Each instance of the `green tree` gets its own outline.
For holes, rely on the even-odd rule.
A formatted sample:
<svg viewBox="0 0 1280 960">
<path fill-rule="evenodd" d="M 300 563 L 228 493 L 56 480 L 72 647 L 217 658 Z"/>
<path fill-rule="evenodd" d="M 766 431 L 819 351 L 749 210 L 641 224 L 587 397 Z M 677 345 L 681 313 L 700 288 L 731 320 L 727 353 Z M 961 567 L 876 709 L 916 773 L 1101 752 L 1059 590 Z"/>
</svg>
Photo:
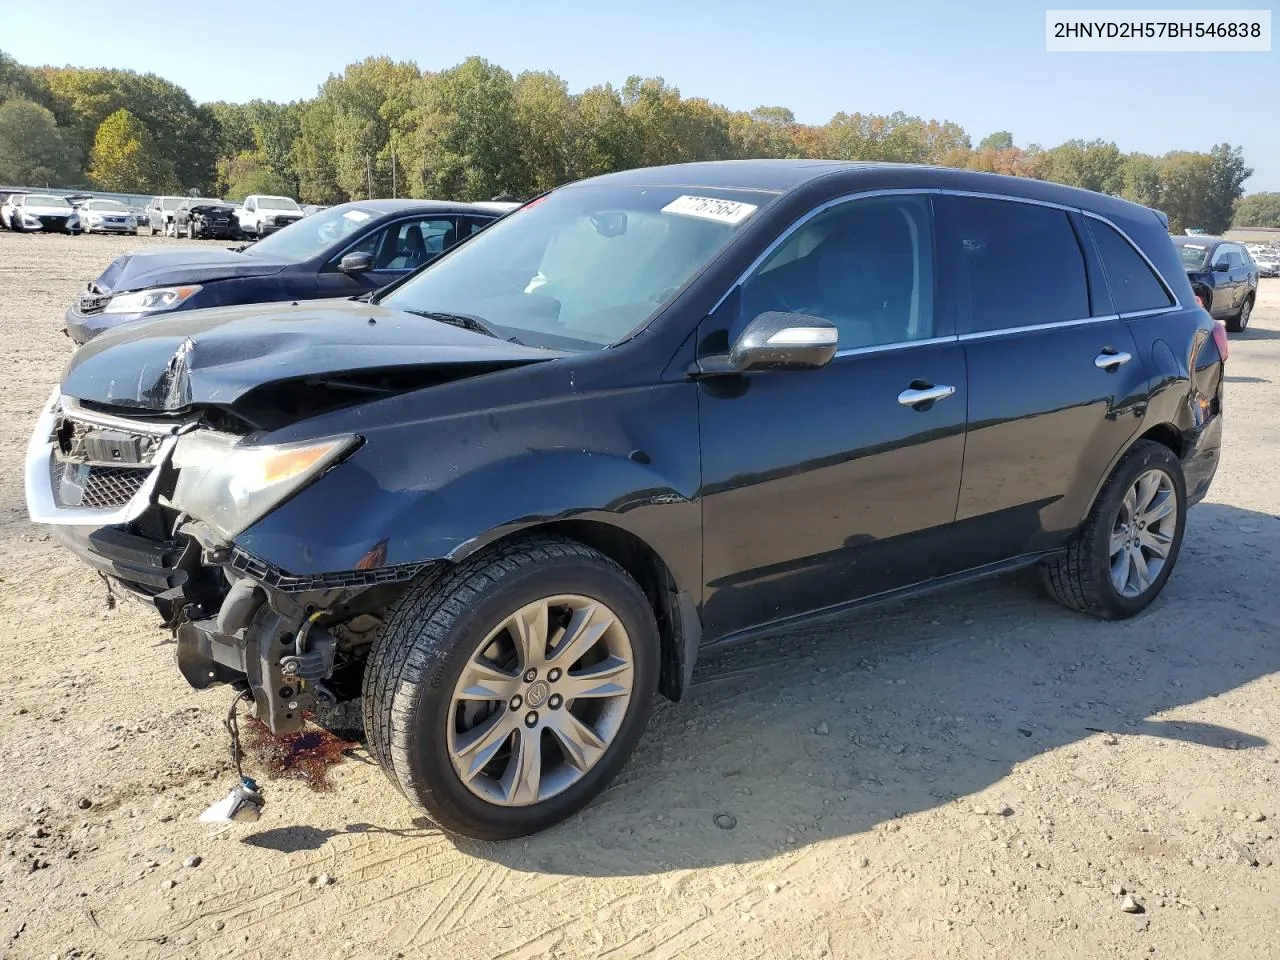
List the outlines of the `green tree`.
<svg viewBox="0 0 1280 960">
<path fill-rule="evenodd" d="M 294 150 L 294 160 L 299 179 L 299 197 L 309 202 L 332 204 L 350 199 L 338 182 L 335 160 L 334 131 L 334 106 L 332 102 L 319 98 L 306 103 L 300 110 L 299 134 Z"/>
<path fill-rule="evenodd" d="M 574 177 L 581 178 L 641 166 L 643 149 L 640 131 L 629 115 L 623 103 L 621 93 L 610 84 L 592 86 L 576 98 L 577 122 L 569 158 L 569 165 Z"/>
<path fill-rule="evenodd" d="M 427 197 L 480 200 L 514 189 L 528 179 L 521 159 L 514 110 L 515 81 L 509 72 L 476 56 L 455 67 L 424 78 L 418 87 L 412 125 L 412 150 L 406 167 L 411 171 L 418 190 Z"/>
<path fill-rule="evenodd" d="M 551 72 L 525 72 L 516 78 L 513 96 L 513 109 L 521 160 L 525 178 L 524 182 L 511 184 L 510 188 L 519 194 L 538 194 L 574 178 L 573 154 L 579 120 L 577 105 L 569 93 L 567 83 Z"/>
<path fill-rule="evenodd" d="M 1121 197 L 1154 208 L 1159 208 L 1161 204 L 1161 162 L 1150 155 L 1138 153 L 1132 153 L 1125 158 L 1122 168 L 1122 182 Z"/>
<path fill-rule="evenodd" d="M 1235 207 L 1232 225 L 1238 227 L 1273 227 L 1280 228 L 1280 192 L 1260 192 L 1243 197 Z"/>
<path fill-rule="evenodd" d="M 1119 194 L 1124 186 L 1124 157 L 1114 143 L 1097 140 L 1086 142 L 1078 139 L 1068 141 L 1061 145 L 1046 151 L 1047 169 L 1045 178 L 1063 184 L 1103 193 Z"/>
<path fill-rule="evenodd" d="M 1240 148 L 1223 143 L 1213 147 L 1209 154 L 1211 162 L 1205 227 L 1214 233 L 1222 233 L 1231 226 L 1236 203 L 1243 195 L 1243 184 L 1254 172 L 1246 165 Z"/>
<path fill-rule="evenodd" d="M 156 152 L 171 168 L 177 183 L 183 188 L 196 188 L 206 192 L 213 184 L 220 140 L 219 123 L 210 107 L 197 106 L 184 89 L 153 74 L 140 75 L 130 70 L 66 68 L 42 68 L 52 99 L 51 108 L 60 125 L 86 155 L 91 151 L 98 130 L 104 121 L 118 110 L 125 109 L 142 123 L 149 133 Z"/>
<path fill-rule="evenodd" d="M 98 128 L 91 153 L 89 177 L 100 189 L 129 193 L 167 193 L 178 189 L 173 167 L 161 153 L 145 125 L 127 109 L 119 109 L 107 117 Z"/>
<path fill-rule="evenodd" d="M 996 131 L 986 136 L 979 142 L 978 151 L 995 151 L 1012 149 L 1014 145 L 1013 135 L 1007 131 Z"/>
<path fill-rule="evenodd" d="M 9 99 L 0 104 L 0 183 L 37 186 L 69 186 L 78 180 L 78 158 L 74 147 L 66 143 L 57 127 L 53 114 L 42 106 L 25 99 Z"/>
<path fill-rule="evenodd" d="M 1209 229 L 1213 215 L 1209 199 L 1213 183 L 1213 159 L 1208 154 L 1191 152 L 1174 152 L 1163 157 L 1160 169 L 1160 187 L 1161 209 L 1169 216 L 1171 232 L 1181 233 L 1188 227 Z"/>
<path fill-rule="evenodd" d="M 243 152 L 225 161 L 226 186 L 221 195 L 232 200 L 240 200 L 251 194 L 283 195 L 296 197 L 296 183 L 280 175 L 263 163 L 260 155 L 256 150 Z"/>
</svg>

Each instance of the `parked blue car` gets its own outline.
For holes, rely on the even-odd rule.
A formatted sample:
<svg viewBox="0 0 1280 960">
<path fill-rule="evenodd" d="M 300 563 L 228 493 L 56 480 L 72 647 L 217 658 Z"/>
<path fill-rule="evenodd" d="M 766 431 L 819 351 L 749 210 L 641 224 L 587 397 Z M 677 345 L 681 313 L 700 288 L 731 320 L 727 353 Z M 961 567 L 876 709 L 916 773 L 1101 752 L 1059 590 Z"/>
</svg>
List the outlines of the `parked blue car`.
<svg viewBox="0 0 1280 960">
<path fill-rule="evenodd" d="M 64 330 L 78 346 L 106 330 L 177 311 L 250 303 L 348 297 L 370 292 L 404 276 L 519 205 L 405 200 L 355 201 L 335 206 L 296 222 L 252 244 L 231 248 L 165 247 L 139 250 L 117 257 L 66 310 Z"/>
</svg>

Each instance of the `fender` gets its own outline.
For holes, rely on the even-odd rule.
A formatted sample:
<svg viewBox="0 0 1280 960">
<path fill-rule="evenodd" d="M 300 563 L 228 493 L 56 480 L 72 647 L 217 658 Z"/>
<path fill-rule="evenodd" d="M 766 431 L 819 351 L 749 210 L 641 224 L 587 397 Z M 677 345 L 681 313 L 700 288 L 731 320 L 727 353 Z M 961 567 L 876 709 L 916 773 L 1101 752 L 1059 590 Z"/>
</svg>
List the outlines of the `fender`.
<svg viewBox="0 0 1280 960">
<path fill-rule="evenodd" d="M 359 430 L 366 443 L 356 453 L 244 532 L 235 542 L 239 548 L 291 575 L 316 575 L 363 569 L 460 560 L 498 539 L 549 522 L 586 519 L 624 530 L 649 546 L 669 568 L 678 588 L 700 602 L 702 565 L 699 449 L 696 388 L 687 382 L 579 393 L 565 398 L 361 430 L 358 422 L 341 425 Z"/>
</svg>

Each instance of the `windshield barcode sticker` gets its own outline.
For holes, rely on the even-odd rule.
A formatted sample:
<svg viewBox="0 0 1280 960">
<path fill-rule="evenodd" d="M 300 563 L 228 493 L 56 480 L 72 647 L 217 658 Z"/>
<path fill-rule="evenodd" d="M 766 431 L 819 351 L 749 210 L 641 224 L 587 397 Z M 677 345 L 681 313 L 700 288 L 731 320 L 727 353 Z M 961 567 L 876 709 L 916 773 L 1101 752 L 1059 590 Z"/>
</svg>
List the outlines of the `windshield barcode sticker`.
<svg viewBox="0 0 1280 960">
<path fill-rule="evenodd" d="M 682 195 L 663 207 L 661 212 L 701 218 L 729 224 L 738 224 L 758 209 L 757 205 L 735 201 L 712 198 Z"/>
</svg>

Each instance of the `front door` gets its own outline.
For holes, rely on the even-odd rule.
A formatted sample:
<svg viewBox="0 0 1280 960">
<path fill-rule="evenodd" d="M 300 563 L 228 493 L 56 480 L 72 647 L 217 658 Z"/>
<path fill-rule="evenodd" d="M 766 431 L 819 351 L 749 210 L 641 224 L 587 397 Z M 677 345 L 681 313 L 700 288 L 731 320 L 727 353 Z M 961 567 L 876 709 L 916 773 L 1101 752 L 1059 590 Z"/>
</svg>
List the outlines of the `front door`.
<svg viewBox="0 0 1280 960">
<path fill-rule="evenodd" d="M 703 326 L 702 341 L 733 336 L 746 320 L 770 309 L 824 317 L 839 326 L 837 357 L 818 370 L 759 372 L 701 382 L 700 429 L 703 466 L 704 629 L 709 639 L 930 579 L 935 574 L 934 555 L 949 539 L 961 476 L 967 399 L 964 359 L 947 312 L 935 309 L 932 220 L 929 198 L 920 194 L 848 200 L 799 225 Z"/>
<path fill-rule="evenodd" d="M 393 222 L 371 232 L 335 256 L 319 275 L 320 297 L 350 296 L 381 288 L 431 260 L 456 243 L 458 238 L 457 220 L 453 217 L 433 217 L 419 216 Z M 348 274 L 339 269 L 342 258 L 353 253 L 367 253 L 372 259 L 372 268 L 363 272 Z"/>
<path fill-rule="evenodd" d="M 948 570 L 966 569 L 1056 547 L 1069 539 L 1086 513 L 1108 467 L 1138 429 L 1146 395 L 1145 363 L 1120 312 L 1136 312 L 1135 303 L 1166 309 L 1172 301 L 1143 260 L 1115 230 L 1091 218 L 1073 218 L 1062 209 L 1007 199 L 942 196 L 936 202 L 940 272 L 955 304 L 969 378 L 969 417 L 954 544 L 958 550 L 942 559 Z M 1092 251 L 1093 270 L 1105 256 L 1109 285 L 1098 276 L 1091 288 L 1081 233 Z"/>
</svg>

